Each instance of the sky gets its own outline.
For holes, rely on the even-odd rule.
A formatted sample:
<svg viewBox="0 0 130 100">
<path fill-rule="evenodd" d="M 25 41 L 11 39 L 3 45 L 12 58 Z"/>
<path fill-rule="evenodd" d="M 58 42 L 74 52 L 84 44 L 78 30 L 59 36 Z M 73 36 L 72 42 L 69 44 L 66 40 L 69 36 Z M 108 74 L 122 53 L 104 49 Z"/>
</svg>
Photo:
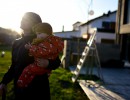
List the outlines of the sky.
<svg viewBox="0 0 130 100">
<path fill-rule="evenodd" d="M 40 15 L 42 19 L 43 22 L 47 22 L 51 24 L 54 32 L 61 32 L 64 25 L 64 31 L 71 31 L 73 27 L 71 26 L 78 21 L 79 21 L 83 23 L 87 22 L 87 21 L 102 15 L 103 13 L 107 13 L 110 9 L 110 11 L 114 11 L 117 10 L 118 4 L 118 0 L 0 0 L 0 27 L 9 28 L 11 28 L 17 31 L 19 31 L 20 23 L 22 17 L 25 12 L 34 12 Z M 94 14 L 92 15 L 88 15 L 88 11 L 92 11 L 90 10 L 94 11 Z"/>
</svg>

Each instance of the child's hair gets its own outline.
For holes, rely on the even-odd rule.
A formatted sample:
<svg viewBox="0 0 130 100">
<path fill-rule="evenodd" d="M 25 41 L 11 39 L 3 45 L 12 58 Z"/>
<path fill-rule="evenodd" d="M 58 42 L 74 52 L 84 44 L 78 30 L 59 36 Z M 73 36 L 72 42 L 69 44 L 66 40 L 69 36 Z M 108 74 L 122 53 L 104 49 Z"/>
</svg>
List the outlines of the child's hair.
<svg viewBox="0 0 130 100">
<path fill-rule="evenodd" d="M 33 31 L 34 33 L 38 32 L 39 33 L 45 33 L 49 35 L 52 35 L 53 31 L 52 27 L 49 23 L 43 22 L 45 23 L 39 23 L 33 27 Z"/>
</svg>

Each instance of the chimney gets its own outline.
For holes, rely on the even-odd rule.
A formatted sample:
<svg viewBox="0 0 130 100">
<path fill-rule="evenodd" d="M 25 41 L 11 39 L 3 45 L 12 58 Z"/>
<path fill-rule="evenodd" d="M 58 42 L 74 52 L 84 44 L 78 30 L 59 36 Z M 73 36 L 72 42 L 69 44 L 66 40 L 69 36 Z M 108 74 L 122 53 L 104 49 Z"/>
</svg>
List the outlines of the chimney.
<svg viewBox="0 0 130 100">
<path fill-rule="evenodd" d="M 62 27 L 62 32 L 64 32 L 64 24 Z"/>
</svg>

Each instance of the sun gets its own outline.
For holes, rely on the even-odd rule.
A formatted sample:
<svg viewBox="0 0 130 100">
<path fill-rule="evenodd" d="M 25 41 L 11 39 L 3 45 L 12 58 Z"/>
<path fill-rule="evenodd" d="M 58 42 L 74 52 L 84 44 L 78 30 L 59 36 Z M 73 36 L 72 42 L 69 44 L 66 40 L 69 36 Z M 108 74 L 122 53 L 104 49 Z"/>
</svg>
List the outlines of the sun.
<svg viewBox="0 0 130 100">
<path fill-rule="evenodd" d="M 0 19 L 0 27 L 7 28 L 17 31 L 19 33 L 21 33 L 20 24 L 22 16 L 23 15 L 18 14 L 15 12 L 10 12 L 12 13 L 8 12 L 6 13 L 0 13 L 1 18 Z"/>
</svg>

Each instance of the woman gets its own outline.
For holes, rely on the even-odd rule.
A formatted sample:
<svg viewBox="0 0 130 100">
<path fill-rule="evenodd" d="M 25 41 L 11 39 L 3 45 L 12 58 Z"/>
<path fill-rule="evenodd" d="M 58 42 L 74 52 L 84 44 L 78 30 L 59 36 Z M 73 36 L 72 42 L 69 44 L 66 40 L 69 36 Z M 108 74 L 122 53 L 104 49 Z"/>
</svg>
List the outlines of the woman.
<svg viewBox="0 0 130 100">
<path fill-rule="evenodd" d="M 50 90 L 48 76 L 47 74 L 39 75 L 41 76 L 36 76 L 29 85 L 29 86 L 24 89 L 17 87 L 17 81 L 22 72 L 25 67 L 32 63 L 33 63 L 34 59 L 33 57 L 28 55 L 28 50 L 24 48 L 25 44 L 26 44 L 30 42 L 30 44 L 35 37 L 37 37 L 33 34 L 32 29 L 32 27 L 37 24 L 42 22 L 42 21 L 39 15 L 35 13 L 31 12 L 26 12 L 21 21 L 21 29 L 23 29 L 23 37 L 14 41 L 12 49 L 12 63 L 10 68 L 4 76 L 1 82 L 0 89 L 1 90 L 6 87 L 6 85 L 14 79 L 14 88 L 15 100 L 50 100 Z M 55 60 L 49 60 L 39 59 L 39 66 L 46 65 L 48 69 L 54 70 L 55 69 L 59 67 L 60 63 L 60 59 L 58 58 Z"/>
</svg>

